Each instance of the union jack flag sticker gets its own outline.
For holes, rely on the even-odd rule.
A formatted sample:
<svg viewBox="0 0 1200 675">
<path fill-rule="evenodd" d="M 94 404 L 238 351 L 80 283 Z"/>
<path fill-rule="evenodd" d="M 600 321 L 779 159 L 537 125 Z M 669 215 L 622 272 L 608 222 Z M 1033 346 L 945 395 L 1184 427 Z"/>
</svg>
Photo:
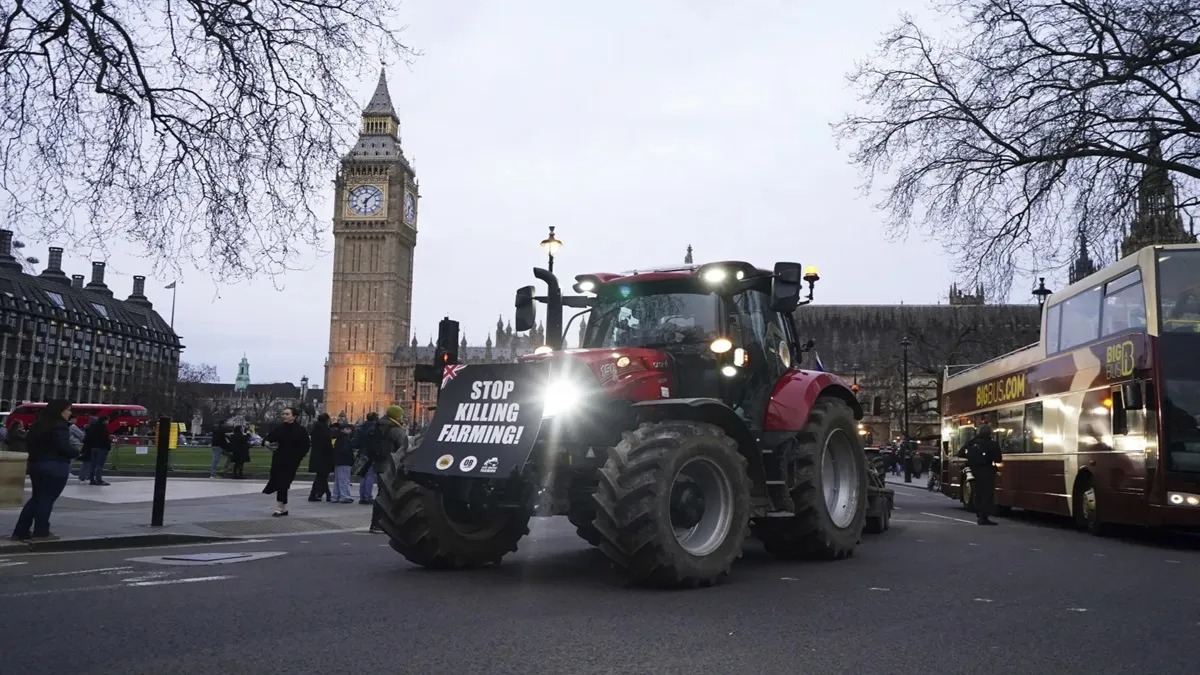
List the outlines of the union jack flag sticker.
<svg viewBox="0 0 1200 675">
<path fill-rule="evenodd" d="M 445 388 L 449 382 L 455 378 L 460 371 L 467 366 L 464 364 L 445 365 L 441 388 Z"/>
</svg>

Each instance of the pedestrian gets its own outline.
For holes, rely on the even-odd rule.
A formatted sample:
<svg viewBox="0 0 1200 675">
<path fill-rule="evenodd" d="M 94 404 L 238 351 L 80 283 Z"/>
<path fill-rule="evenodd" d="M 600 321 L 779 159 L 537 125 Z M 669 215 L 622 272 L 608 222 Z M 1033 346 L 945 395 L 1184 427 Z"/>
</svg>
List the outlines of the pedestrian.
<svg viewBox="0 0 1200 675">
<path fill-rule="evenodd" d="M 32 426 L 26 438 L 27 460 L 27 471 L 32 484 L 32 495 L 22 508 L 12 535 L 13 540 L 26 541 L 35 540 L 50 541 L 60 538 L 50 532 L 50 516 L 55 502 L 65 487 L 70 475 L 70 465 L 78 453 L 71 441 L 68 420 L 71 414 L 71 402 L 64 399 L 54 399 L 47 403 Z"/>
<path fill-rule="evenodd" d="M 334 480 L 332 488 L 332 502 L 337 503 L 348 504 L 353 502 L 350 480 L 351 474 L 351 467 L 354 463 L 353 426 L 348 424 L 337 424 L 332 434 L 333 438 L 332 460 Z"/>
<path fill-rule="evenodd" d="M 386 429 L 385 437 L 387 442 L 381 446 L 383 451 L 375 451 L 373 458 L 373 468 L 380 481 L 385 479 L 388 466 L 388 457 L 395 455 L 397 462 L 402 461 L 409 451 L 409 438 L 403 423 L 404 412 L 401 407 L 394 405 L 386 409 L 384 420 L 380 420 L 380 425 Z M 382 508 L 376 500 L 373 506 L 369 532 L 375 533 L 381 531 L 380 523 L 383 512 Z"/>
<path fill-rule="evenodd" d="M 91 482 L 93 474 L 93 468 L 90 451 L 85 447 L 86 433 L 75 423 L 73 414 L 68 420 L 69 424 L 68 429 L 71 445 L 76 448 L 78 458 L 80 462 L 80 470 L 78 476 L 80 482 Z"/>
<path fill-rule="evenodd" d="M 262 440 L 263 444 L 269 443 L 273 444 L 273 452 L 270 469 L 270 477 L 263 490 L 264 494 L 277 494 L 277 505 L 272 515 L 276 517 L 288 515 L 288 491 L 304 456 L 308 453 L 310 441 L 307 431 L 297 420 L 297 412 L 295 408 L 287 407 L 281 413 L 282 424 L 276 427 Z"/>
<path fill-rule="evenodd" d="M 91 471 L 90 484 L 104 486 L 111 485 L 103 480 L 103 471 L 107 461 L 107 457 L 111 449 L 111 438 L 108 427 L 108 416 L 100 415 L 90 423 L 84 433 L 84 453 L 90 454 L 91 460 Z"/>
<path fill-rule="evenodd" d="M 979 427 L 975 436 L 957 453 L 958 457 L 966 459 L 966 463 L 972 474 L 974 486 L 973 492 L 978 525 L 998 525 L 990 519 L 994 502 L 995 481 L 997 470 L 995 464 L 1002 462 L 1002 451 L 994 439 L 990 427 L 985 424 Z"/>
<path fill-rule="evenodd" d="M 221 458 L 228 452 L 229 444 L 229 432 L 224 422 L 219 422 L 213 432 L 211 450 L 210 473 L 210 478 L 217 478 L 219 474 L 219 466 Z M 225 469 L 228 469 L 231 463 L 231 459 L 226 459 Z"/>
<path fill-rule="evenodd" d="M 28 431 L 19 419 L 13 423 L 6 436 L 5 443 L 9 451 L 22 453 L 26 452 L 26 440 Z"/>
<path fill-rule="evenodd" d="M 314 476 L 309 498 L 309 502 L 319 502 L 323 498 L 327 501 L 331 501 L 329 478 L 333 468 L 333 451 L 330 424 L 330 416 L 326 413 L 321 413 L 317 418 L 310 431 L 311 451 L 307 468 Z"/>
<path fill-rule="evenodd" d="M 387 440 L 383 437 L 389 429 L 381 424 L 377 413 L 371 412 L 366 415 L 366 421 L 356 435 L 356 445 L 358 456 L 355 466 L 355 474 L 360 478 L 359 489 L 359 503 L 363 505 L 372 504 L 374 500 L 374 487 L 377 474 L 374 467 L 380 449 Z"/>
<path fill-rule="evenodd" d="M 233 428 L 226 440 L 226 447 L 229 454 L 227 464 L 231 469 L 231 477 L 235 479 L 244 479 L 244 464 L 250 461 L 250 437 L 243 426 L 239 425 Z"/>
</svg>

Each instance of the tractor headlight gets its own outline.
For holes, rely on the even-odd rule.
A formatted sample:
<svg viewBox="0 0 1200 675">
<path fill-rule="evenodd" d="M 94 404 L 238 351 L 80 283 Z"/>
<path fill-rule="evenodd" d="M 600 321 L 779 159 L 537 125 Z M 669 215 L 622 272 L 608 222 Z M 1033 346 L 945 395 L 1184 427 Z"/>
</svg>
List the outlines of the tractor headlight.
<svg viewBox="0 0 1200 675">
<path fill-rule="evenodd" d="M 1176 506 L 1200 506 L 1200 496 L 1194 494 L 1170 492 L 1168 496 L 1168 504 Z"/>
<path fill-rule="evenodd" d="M 556 380 L 547 387 L 544 398 L 543 417 L 552 417 L 569 412 L 578 406 L 583 396 L 583 389 L 570 380 Z"/>
</svg>

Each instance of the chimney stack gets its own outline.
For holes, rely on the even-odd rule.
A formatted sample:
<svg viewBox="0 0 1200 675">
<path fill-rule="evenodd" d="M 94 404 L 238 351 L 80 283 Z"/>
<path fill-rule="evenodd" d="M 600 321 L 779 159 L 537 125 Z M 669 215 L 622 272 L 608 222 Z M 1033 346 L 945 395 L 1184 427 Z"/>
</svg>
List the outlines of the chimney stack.
<svg viewBox="0 0 1200 675">
<path fill-rule="evenodd" d="M 92 280 L 87 284 L 86 289 L 108 297 L 113 297 L 113 293 L 106 285 L 104 281 L 105 262 L 95 261 L 92 264 Z"/>
<path fill-rule="evenodd" d="M 63 248 L 52 246 L 49 249 L 49 260 L 46 268 L 38 277 L 65 285 L 69 285 L 70 281 L 62 269 Z"/>
<path fill-rule="evenodd" d="M 18 272 L 23 271 L 22 265 L 12 254 L 13 231 L 6 229 L 0 229 L 0 268 L 13 270 Z"/>
<path fill-rule="evenodd" d="M 84 288 L 84 275 L 76 274 L 71 276 L 71 284 L 73 288 L 80 289 Z"/>
<path fill-rule="evenodd" d="M 127 302 L 148 308 L 152 308 L 152 304 L 144 294 L 145 286 L 145 276 L 134 275 L 133 280 L 133 293 L 125 300 Z"/>
</svg>

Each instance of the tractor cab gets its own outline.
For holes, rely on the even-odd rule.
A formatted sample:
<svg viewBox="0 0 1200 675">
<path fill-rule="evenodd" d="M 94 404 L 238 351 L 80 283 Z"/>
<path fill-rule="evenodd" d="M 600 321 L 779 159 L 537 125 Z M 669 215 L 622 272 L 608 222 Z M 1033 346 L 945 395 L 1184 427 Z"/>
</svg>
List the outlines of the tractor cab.
<svg viewBox="0 0 1200 675">
<path fill-rule="evenodd" d="M 736 260 L 695 266 L 633 271 L 622 274 L 593 274 L 576 276 L 575 292 L 590 294 L 564 298 L 563 305 L 585 308 L 570 319 L 587 321 L 580 350 L 619 353 L 624 349 L 652 350 L 663 356 L 660 363 L 646 365 L 669 373 L 671 398 L 704 398 L 720 400 L 734 410 L 751 429 L 760 429 L 774 385 L 795 363 L 799 349 L 789 311 L 811 300 L 813 284 L 820 278 L 811 266 L 802 276 L 796 263 L 779 263 L 773 273 Z M 549 306 L 548 335 L 554 322 L 553 290 L 545 300 Z M 809 297 L 802 302 L 799 297 L 800 280 L 808 281 Z M 518 324 L 523 324 L 521 293 L 518 297 Z M 554 347 L 548 344 L 542 351 L 553 351 Z"/>
</svg>

